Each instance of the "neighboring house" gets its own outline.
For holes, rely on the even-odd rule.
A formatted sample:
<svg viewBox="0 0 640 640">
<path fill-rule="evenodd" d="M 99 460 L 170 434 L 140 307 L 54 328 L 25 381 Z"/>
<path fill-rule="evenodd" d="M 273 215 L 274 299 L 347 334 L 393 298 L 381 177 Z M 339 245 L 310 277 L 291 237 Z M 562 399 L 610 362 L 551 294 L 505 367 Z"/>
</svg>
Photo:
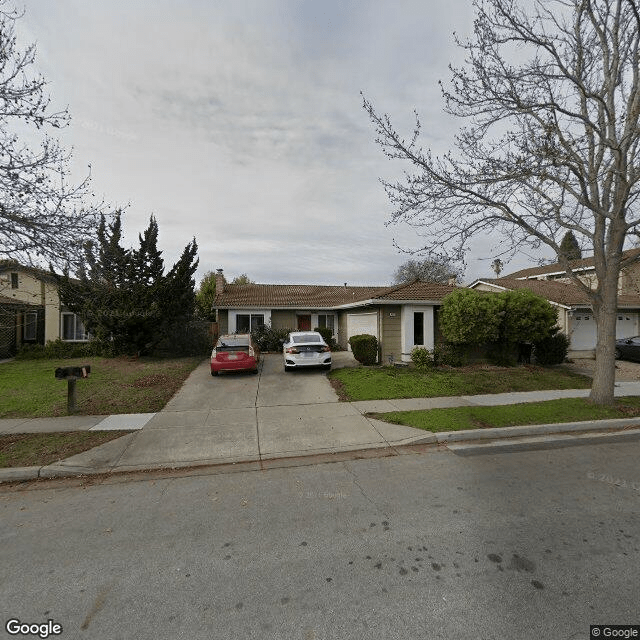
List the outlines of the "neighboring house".
<svg viewBox="0 0 640 640">
<path fill-rule="evenodd" d="M 595 321 L 590 301 L 584 291 L 576 284 L 562 280 L 551 280 L 531 278 L 516 278 L 512 275 L 507 277 L 478 279 L 468 287 L 482 291 L 498 292 L 506 290 L 527 289 L 549 301 L 558 311 L 558 326 L 570 339 L 570 357 L 591 357 L 594 353 L 597 338 Z M 640 295 L 619 294 L 616 333 L 616 338 L 636 336 L 640 333 L 639 323 L 640 303 Z"/>
<path fill-rule="evenodd" d="M 10 261 L 0 261 L 0 357 L 7 357 L 15 354 L 21 344 L 44 344 L 48 341 L 60 338 L 66 341 L 85 341 L 89 339 L 78 316 L 61 306 L 55 279 L 49 272 L 37 268 L 24 266 Z"/>
<path fill-rule="evenodd" d="M 555 263 L 538 267 L 528 268 L 503 276 L 507 278 L 522 280 L 556 280 L 571 283 L 571 279 L 559 263 Z M 640 260 L 622 270 L 618 282 L 618 293 L 628 295 L 640 295 Z M 597 287 L 597 278 L 595 273 L 594 258 L 590 257 L 578 260 L 574 260 L 569 263 L 573 272 L 577 275 L 579 279 L 591 288 Z M 623 260 L 640 254 L 640 247 L 622 252 Z"/>
<path fill-rule="evenodd" d="M 261 325 L 268 325 L 276 329 L 299 330 L 312 330 L 318 327 L 330 327 L 336 340 L 343 348 L 348 348 L 349 336 L 365 333 L 374 335 L 379 339 L 383 361 L 409 361 L 412 349 L 416 346 L 434 347 L 437 334 L 437 311 L 446 295 L 454 290 L 453 286 L 418 281 L 398 286 L 387 287 L 379 286 L 367 287 L 339 286 L 255 284 L 237 285 L 227 283 L 221 269 L 216 276 L 216 296 L 214 301 L 220 333 L 238 333 L 250 331 Z"/>
</svg>

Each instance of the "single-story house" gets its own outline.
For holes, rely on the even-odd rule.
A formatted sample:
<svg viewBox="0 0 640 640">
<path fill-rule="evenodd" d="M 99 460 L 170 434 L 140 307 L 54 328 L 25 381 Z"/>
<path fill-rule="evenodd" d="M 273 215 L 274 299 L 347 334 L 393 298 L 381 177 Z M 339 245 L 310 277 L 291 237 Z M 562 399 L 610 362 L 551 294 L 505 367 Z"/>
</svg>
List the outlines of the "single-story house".
<svg viewBox="0 0 640 640">
<path fill-rule="evenodd" d="M 409 361 L 412 349 L 417 345 L 433 349 L 437 335 L 437 312 L 445 296 L 454 290 L 455 286 L 419 281 L 397 286 L 334 286 L 312 285 L 246 284 L 228 284 L 219 268 L 216 278 L 216 295 L 213 306 L 216 310 L 219 334 L 248 332 L 260 325 L 268 325 L 276 329 L 299 330 L 312 330 L 319 326 L 331 328 L 335 340 L 344 348 L 348 348 L 349 336 L 366 333 L 378 337 L 382 362 Z"/>
<path fill-rule="evenodd" d="M 0 357 L 7 357 L 13 355 L 21 344 L 44 344 L 49 341 L 59 339 L 76 342 L 85 341 L 89 339 L 79 318 L 61 305 L 55 279 L 49 272 L 38 268 L 25 266 L 11 261 L 0 261 Z"/>
<path fill-rule="evenodd" d="M 590 357 L 594 355 L 597 337 L 595 321 L 590 301 L 584 291 L 574 283 L 563 280 L 552 280 L 529 278 L 516 278 L 510 276 L 501 278 L 480 278 L 468 286 L 481 291 L 498 292 L 508 290 L 527 289 L 549 301 L 558 311 L 558 326 L 570 339 L 570 357 Z M 619 294 L 616 333 L 617 338 L 636 336 L 640 333 L 639 321 L 640 307 L 640 295 Z"/>
</svg>

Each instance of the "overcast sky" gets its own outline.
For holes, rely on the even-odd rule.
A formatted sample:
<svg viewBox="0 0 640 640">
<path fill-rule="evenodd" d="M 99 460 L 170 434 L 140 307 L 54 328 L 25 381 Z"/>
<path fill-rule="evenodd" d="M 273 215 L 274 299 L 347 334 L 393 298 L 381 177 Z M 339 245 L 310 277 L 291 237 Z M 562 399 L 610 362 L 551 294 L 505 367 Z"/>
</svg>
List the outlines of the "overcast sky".
<svg viewBox="0 0 640 640">
<path fill-rule="evenodd" d="M 127 245 L 132 245 L 152 214 L 157 217 L 166 262 L 171 264 L 194 235 L 199 247 L 198 279 L 207 271 L 222 267 L 228 279 L 243 273 L 260 283 L 389 284 L 396 268 L 409 257 L 393 247 L 393 240 L 410 250 L 421 247 L 416 231 L 402 226 L 385 226 L 392 208 L 377 178 L 399 177 L 406 166 L 386 159 L 374 141 L 374 131 L 362 106 L 361 90 L 380 112 L 388 112 L 399 129 L 410 133 L 414 107 L 419 111 L 423 126 L 423 146 L 446 152 L 459 124 L 443 112 L 438 80 L 449 80 L 448 63 L 461 61 L 451 33 L 470 34 L 473 17 L 469 0 L 250 0 L 181 0 L 110 0 L 104 3 L 81 0 L 25 0 L 26 16 L 17 24 L 21 43 L 37 42 L 39 69 L 49 81 L 54 106 L 68 106 L 73 121 L 60 137 L 64 145 L 74 148 L 74 174 L 79 180 L 90 163 L 96 195 L 115 205 L 130 205 L 123 218 Z M 491 274 L 492 242 L 478 239 L 469 255 L 465 281 Z M 504 272 L 531 265 L 530 259 L 513 259 Z"/>
</svg>

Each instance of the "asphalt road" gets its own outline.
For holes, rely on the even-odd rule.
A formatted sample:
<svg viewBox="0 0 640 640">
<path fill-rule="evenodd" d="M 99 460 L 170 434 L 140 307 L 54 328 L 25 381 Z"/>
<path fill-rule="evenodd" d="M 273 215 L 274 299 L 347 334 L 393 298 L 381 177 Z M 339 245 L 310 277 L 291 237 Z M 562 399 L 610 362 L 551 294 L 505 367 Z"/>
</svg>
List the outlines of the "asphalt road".
<svg viewBox="0 0 640 640">
<path fill-rule="evenodd" d="M 72 481 L 0 489 L 0 526 L 2 637 L 12 637 L 3 628 L 9 618 L 38 624 L 50 619 L 63 626 L 61 638 L 212 639 L 236 638 L 331 639 L 393 638 L 494 639 L 588 639 L 590 624 L 640 623 L 640 497 L 639 442 L 465 458 L 435 449 L 422 454 L 255 472 L 127 480 L 112 478 L 101 484 Z"/>
</svg>

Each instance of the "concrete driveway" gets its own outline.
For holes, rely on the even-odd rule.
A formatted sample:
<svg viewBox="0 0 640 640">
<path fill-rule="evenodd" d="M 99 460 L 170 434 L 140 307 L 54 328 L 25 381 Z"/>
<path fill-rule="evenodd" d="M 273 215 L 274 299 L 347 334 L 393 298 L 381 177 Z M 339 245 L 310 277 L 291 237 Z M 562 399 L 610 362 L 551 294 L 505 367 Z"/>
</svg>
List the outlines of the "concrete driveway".
<svg viewBox="0 0 640 640">
<path fill-rule="evenodd" d="M 195 464 L 247 461 L 397 445 L 425 437 L 425 432 L 416 429 L 369 420 L 351 403 L 339 402 L 324 372 L 317 370 L 284 372 L 282 357 L 277 354 L 266 354 L 263 359 L 258 374 L 238 373 L 211 376 L 208 361 L 197 367 L 174 398 L 137 433 L 122 454 L 114 470 L 128 470 L 158 466 L 180 466 Z M 354 363 L 350 354 L 335 354 L 347 365 Z"/>
</svg>

